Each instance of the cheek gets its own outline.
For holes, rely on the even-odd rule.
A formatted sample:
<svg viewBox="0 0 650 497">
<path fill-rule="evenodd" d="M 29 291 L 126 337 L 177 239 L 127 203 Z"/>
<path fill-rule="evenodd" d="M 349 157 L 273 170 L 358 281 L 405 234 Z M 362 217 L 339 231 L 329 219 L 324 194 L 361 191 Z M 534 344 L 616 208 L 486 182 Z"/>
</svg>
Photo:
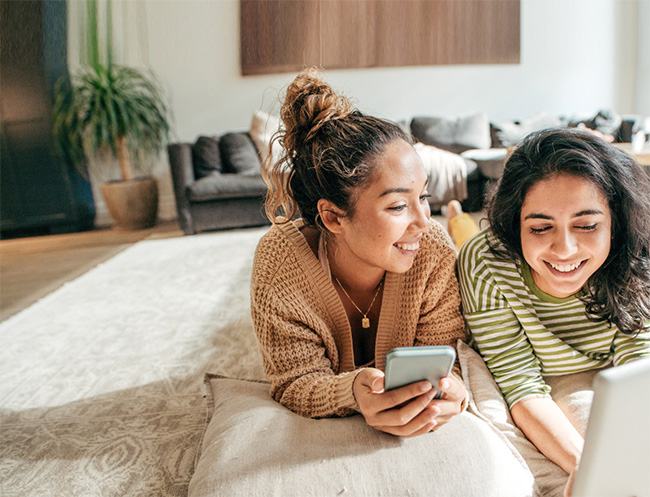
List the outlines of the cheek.
<svg viewBox="0 0 650 497">
<path fill-rule="evenodd" d="M 611 232 L 603 232 L 601 236 L 596 240 L 597 245 L 594 247 L 594 251 L 600 254 L 603 261 L 606 259 L 611 249 Z"/>
<path fill-rule="evenodd" d="M 521 239 L 522 252 L 526 260 L 528 260 L 536 254 L 542 250 L 542 245 L 538 239 L 534 237 L 529 234 L 522 234 Z"/>
</svg>

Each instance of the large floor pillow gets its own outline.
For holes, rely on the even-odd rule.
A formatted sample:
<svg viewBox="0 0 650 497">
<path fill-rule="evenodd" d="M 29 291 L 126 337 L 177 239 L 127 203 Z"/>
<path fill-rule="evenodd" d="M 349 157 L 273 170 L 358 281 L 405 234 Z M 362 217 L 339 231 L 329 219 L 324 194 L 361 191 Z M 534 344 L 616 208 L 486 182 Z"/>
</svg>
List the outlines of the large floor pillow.
<svg viewBox="0 0 650 497">
<path fill-rule="evenodd" d="M 201 451 L 189 489 L 189 497 L 227 496 L 373 496 L 508 497 L 537 495 L 532 475 L 516 451 L 483 420 L 467 411 L 434 433 L 408 439 L 393 436 L 371 429 L 360 415 L 345 418 L 307 419 L 295 414 L 279 404 L 270 397 L 268 383 L 207 376 L 206 381 L 210 420 L 204 435 Z"/>
<path fill-rule="evenodd" d="M 535 479 L 536 485 L 542 495 L 550 497 L 562 497 L 569 476 L 558 466 L 541 454 L 514 423 L 504 398 L 480 355 L 465 343 L 458 341 L 457 348 L 466 387 L 470 393 L 469 411 L 475 414 L 499 431 L 516 449 L 526 462 Z M 593 396 L 591 384 L 597 371 L 552 377 L 545 377 L 545 381 L 551 386 L 553 399 L 565 413 L 567 417 L 583 436 L 587 422 Z"/>
<path fill-rule="evenodd" d="M 569 375 L 551 376 L 546 376 L 544 379 L 551 388 L 551 395 L 553 399 L 577 430 L 584 438 L 591 408 L 593 401 L 593 381 L 596 375 L 601 369 L 588 371 Z"/>
</svg>

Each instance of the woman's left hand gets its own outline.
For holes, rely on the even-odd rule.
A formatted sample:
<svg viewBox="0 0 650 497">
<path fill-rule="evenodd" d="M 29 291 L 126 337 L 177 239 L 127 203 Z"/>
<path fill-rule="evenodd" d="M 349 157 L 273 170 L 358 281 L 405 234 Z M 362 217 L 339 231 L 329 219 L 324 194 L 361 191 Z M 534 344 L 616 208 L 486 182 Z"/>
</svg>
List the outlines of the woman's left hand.
<svg viewBox="0 0 650 497">
<path fill-rule="evenodd" d="M 441 398 L 432 400 L 430 405 L 438 408 L 439 412 L 436 417 L 437 424 L 434 429 L 434 431 L 450 421 L 452 417 L 460 413 L 462 409 L 463 402 L 467 396 L 467 391 L 463 383 L 454 376 L 451 375 L 442 379 L 438 385 L 438 389 L 443 393 Z"/>
</svg>

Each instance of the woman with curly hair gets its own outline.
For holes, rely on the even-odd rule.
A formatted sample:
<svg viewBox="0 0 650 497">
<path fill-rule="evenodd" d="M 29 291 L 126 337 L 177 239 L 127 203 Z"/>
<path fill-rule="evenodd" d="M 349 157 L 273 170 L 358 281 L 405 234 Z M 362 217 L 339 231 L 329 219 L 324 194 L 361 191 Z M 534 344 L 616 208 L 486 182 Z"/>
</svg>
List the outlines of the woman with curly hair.
<svg viewBox="0 0 650 497">
<path fill-rule="evenodd" d="M 570 474 L 574 473 L 580 459 L 583 443 L 583 426 L 570 422 L 571 416 L 551 398 L 549 383 L 560 376 L 619 365 L 650 355 L 650 182 L 647 174 L 632 158 L 592 134 L 574 130 L 563 129 L 538 132 L 528 136 L 514 151 L 507 161 L 504 172 L 487 205 L 488 227 L 465 242 L 460 250 L 458 262 L 463 310 L 473 340 L 504 396 L 516 424 L 541 452 Z"/>
<path fill-rule="evenodd" d="M 344 97 L 337 95 L 313 70 L 300 73 L 287 90 L 281 113 L 283 126 L 277 137 L 284 153 L 276 163 L 265 163 L 264 175 L 269 187 L 266 212 L 274 224 L 256 248 L 251 287 L 252 316 L 273 398 L 300 415 L 313 418 L 350 415 L 359 412 L 374 429 L 400 436 L 417 436 L 440 428 L 465 408 L 467 394 L 457 363 L 452 374 L 436 385 L 423 381 L 385 392 L 384 387 L 385 354 L 394 347 L 426 345 L 456 345 L 457 340 L 466 338 L 455 271 L 456 251 L 444 228 L 430 218 L 425 169 L 409 138 L 396 124 L 361 113 Z M 443 398 L 434 398 L 439 389 Z"/>
</svg>

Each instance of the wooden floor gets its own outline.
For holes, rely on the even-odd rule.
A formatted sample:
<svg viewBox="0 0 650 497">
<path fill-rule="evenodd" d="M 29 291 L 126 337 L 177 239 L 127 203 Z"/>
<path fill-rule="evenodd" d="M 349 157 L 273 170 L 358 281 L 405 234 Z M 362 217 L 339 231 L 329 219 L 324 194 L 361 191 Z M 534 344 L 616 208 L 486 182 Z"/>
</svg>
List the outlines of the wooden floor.
<svg viewBox="0 0 650 497">
<path fill-rule="evenodd" d="M 98 229 L 86 232 L 14 239 L 0 240 L 0 321 L 4 320 L 30 305 L 46 295 L 133 244 L 144 239 L 184 236 L 176 221 L 164 221 L 149 229 L 136 231 L 129 231 L 113 229 Z"/>
</svg>

